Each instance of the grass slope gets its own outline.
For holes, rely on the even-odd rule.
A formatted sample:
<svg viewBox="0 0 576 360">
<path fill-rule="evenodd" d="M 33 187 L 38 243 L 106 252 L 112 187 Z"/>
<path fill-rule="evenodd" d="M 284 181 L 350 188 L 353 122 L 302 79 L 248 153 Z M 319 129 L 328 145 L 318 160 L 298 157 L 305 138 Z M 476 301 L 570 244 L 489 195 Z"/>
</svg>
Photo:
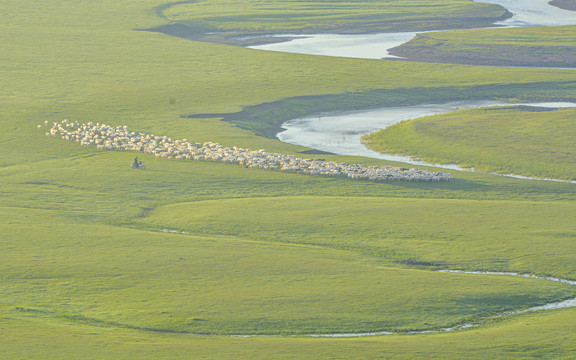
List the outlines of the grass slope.
<svg viewBox="0 0 576 360">
<path fill-rule="evenodd" d="M 520 107 L 492 108 L 465 110 L 408 121 L 366 136 L 364 140 L 367 145 L 380 152 L 401 153 L 439 163 L 454 163 L 484 171 L 506 174 L 510 173 L 534 177 L 572 180 L 576 179 L 576 134 L 573 130 L 575 109 L 559 109 L 551 111 L 543 111 L 533 108 L 521 106 Z"/>
</svg>

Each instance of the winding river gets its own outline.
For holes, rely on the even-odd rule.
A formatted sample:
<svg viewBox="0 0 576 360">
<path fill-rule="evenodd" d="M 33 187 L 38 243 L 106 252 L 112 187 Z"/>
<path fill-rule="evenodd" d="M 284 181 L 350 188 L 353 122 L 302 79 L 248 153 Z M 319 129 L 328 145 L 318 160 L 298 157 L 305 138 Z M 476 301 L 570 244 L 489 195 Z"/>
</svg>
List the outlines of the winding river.
<svg viewBox="0 0 576 360">
<path fill-rule="evenodd" d="M 445 165 L 431 164 L 414 160 L 407 156 L 383 154 L 367 149 L 360 141 L 361 136 L 406 120 L 463 109 L 488 106 L 507 105 L 497 101 L 468 101 L 442 104 L 425 104 L 407 107 L 393 107 L 333 114 L 325 114 L 292 120 L 283 124 L 284 131 L 277 135 L 281 141 L 342 155 L 364 156 L 418 165 L 428 165 L 457 170 L 465 170 L 456 165 Z M 416 36 L 415 32 L 353 35 L 325 34 L 303 35 L 280 35 L 293 40 L 284 42 L 250 47 L 258 49 L 318 55 L 378 59 L 393 58 L 387 51 L 408 41 Z M 576 12 L 563 10 L 548 4 L 548 0 L 481 0 L 483 2 L 501 5 L 513 13 L 513 17 L 495 24 L 504 27 L 549 26 L 572 25 L 576 24 Z M 499 314 L 495 317 L 545 310 L 576 307 L 576 298 Z M 480 275 L 529 277 L 550 281 L 561 282 L 576 286 L 576 281 L 541 277 L 526 274 L 495 272 L 468 272 L 443 270 L 449 272 Z M 396 333 L 383 331 L 371 333 L 351 334 L 310 334 L 311 337 L 351 337 L 391 335 Z M 456 331 L 481 325 L 481 323 L 470 323 L 432 331 L 415 331 L 408 334 L 440 333 Z M 540 103 L 527 105 L 545 107 L 576 107 L 576 103 Z M 505 175 L 521 178 L 530 178 L 514 175 Z"/>
<path fill-rule="evenodd" d="M 316 116 L 292 120 L 283 125 L 284 131 L 278 134 L 278 138 L 282 141 L 342 155 L 364 156 L 419 165 L 432 165 L 403 156 L 379 153 L 366 148 L 361 142 L 361 136 L 387 127 L 405 120 L 468 108 L 501 105 L 506 104 L 495 101 L 469 101 L 443 104 L 425 104 L 407 107 L 390 107 L 371 110 Z M 320 55 L 381 59 L 394 57 L 387 52 L 390 48 L 401 45 L 417 35 L 413 31 L 389 34 L 349 35 L 324 34 L 305 36 L 295 36 L 292 41 L 252 47 L 261 49 Z M 559 9 L 548 4 L 548 0 L 483 0 L 483 2 L 498 4 L 508 9 L 515 16 L 496 24 L 505 27 L 538 26 L 555 26 L 576 24 L 576 12 Z M 576 298 L 567 300 L 500 314 L 496 317 L 536 311 L 572 307 L 576 307 Z M 444 271 L 470 274 L 531 277 L 551 281 L 561 282 L 576 286 L 576 282 L 554 278 L 543 278 L 525 274 L 484 272 Z M 315 337 L 351 337 L 385 335 L 395 334 L 391 332 L 378 332 L 359 334 L 328 334 L 308 335 Z M 471 323 L 437 330 L 412 332 L 414 334 L 450 332 L 480 325 Z M 529 105 L 545 107 L 575 107 L 576 103 L 543 103 Z M 439 165 L 434 166 L 458 170 L 465 170 L 456 165 Z M 509 175 L 520 178 L 526 177 Z"/>
<path fill-rule="evenodd" d="M 342 155 L 364 156 L 418 165 L 432 165 L 437 167 L 455 170 L 467 170 L 453 164 L 443 165 L 418 161 L 406 156 L 383 154 L 367 149 L 361 142 L 361 136 L 406 120 L 463 109 L 506 104 L 502 102 L 492 101 L 468 101 L 442 104 L 425 104 L 407 107 L 389 107 L 370 110 L 321 115 L 291 120 L 283 124 L 284 131 L 276 135 L 281 141 Z M 387 51 L 408 41 L 416 36 L 416 31 L 396 33 L 349 35 L 327 34 L 297 35 L 277 35 L 293 39 L 285 42 L 250 47 L 256 49 L 318 55 L 378 59 L 393 58 Z M 576 12 L 565 10 L 549 5 L 547 0 L 481 0 L 483 2 L 501 5 L 513 13 L 513 17 L 495 24 L 504 27 L 549 26 L 572 25 L 576 24 Z M 529 105 L 548 107 L 576 107 L 576 103 L 529 104 Z M 512 175 L 505 175 L 519 178 L 532 179 L 527 177 Z"/>
<path fill-rule="evenodd" d="M 291 39 L 290 41 L 254 46 L 249 48 L 257 49 L 306 54 L 345 57 L 379 59 L 396 57 L 389 54 L 387 50 L 405 43 L 414 38 L 417 33 L 425 33 L 421 32 L 410 32 L 342 35 L 338 34 L 320 34 L 298 35 L 291 34 L 273 35 L 277 37 Z M 576 25 L 576 12 L 565 10 L 549 5 L 547 0 L 482 0 L 477 2 L 490 3 L 500 5 L 515 15 L 508 19 L 494 24 L 503 27 L 553 26 L 570 25 Z"/>
<path fill-rule="evenodd" d="M 408 156 L 380 153 L 366 148 L 361 141 L 362 136 L 379 130 L 403 121 L 457 110 L 489 106 L 504 105 L 507 104 L 499 101 L 468 101 L 443 104 L 428 104 L 406 107 L 390 107 L 367 110 L 307 117 L 287 121 L 281 127 L 285 130 L 276 135 L 281 141 L 342 155 L 363 156 L 417 165 L 432 166 L 453 170 L 470 171 L 454 164 L 432 164 L 412 159 Z M 522 104 L 533 106 L 553 108 L 576 107 L 576 103 L 562 103 L 542 103 Z M 524 177 L 511 175 L 520 178 Z"/>
</svg>

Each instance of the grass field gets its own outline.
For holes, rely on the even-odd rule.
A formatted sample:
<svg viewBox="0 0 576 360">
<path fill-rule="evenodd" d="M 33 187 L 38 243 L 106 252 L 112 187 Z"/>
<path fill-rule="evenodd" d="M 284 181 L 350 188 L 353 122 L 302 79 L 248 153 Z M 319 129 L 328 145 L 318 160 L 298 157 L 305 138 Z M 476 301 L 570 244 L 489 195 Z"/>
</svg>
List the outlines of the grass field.
<svg viewBox="0 0 576 360">
<path fill-rule="evenodd" d="M 551 111 L 543 111 L 528 107 L 517 107 L 465 110 L 404 122 L 364 137 L 365 142 L 372 148 L 382 152 L 408 154 L 435 163 L 454 163 L 482 171 L 538 177 L 571 180 L 576 180 L 576 132 L 573 132 L 575 109 L 559 109 Z"/>
<path fill-rule="evenodd" d="M 401 264 L 438 268 L 452 267 L 470 270 L 511 270 L 572 278 L 576 275 L 571 265 L 575 234 L 572 222 L 576 209 L 572 202 L 487 201 L 439 199 L 433 200 L 360 197 L 325 197 L 295 197 L 222 200 L 179 204 L 159 208 L 138 222 L 143 226 L 183 230 L 194 234 L 217 235 L 312 245 L 351 251 Z"/>
<path fill-rule="evenodd" d="M 0 127 L 0 358 L 119 358 L 264 359 L 393 358 L 574 358 L 574 311 L 570 309 L 511 316 L 491 320 L 477 328 L 454 333 L 339 339 L 296 337 L 228 337 L 232 334 L 295 334 L 437 329 L 469 321 L 476 322 L 506 309 L 526 307 L 575 296 L 573 286 L 540 280 L 436 273 L 430 270 L 445 268 L 520 271 L 574 279 L 574 204 L 576 189 L 572 184 L 518 180 L 479 173 L 455 172 L 451 183 L 378 183 L 273 172 L 217 163 L 164 160 L 138 153 L 148 168 L 144 172 L 129 169 L 134 153 L 106 152 L 44 136 L 39 123 L 64 119 L 126 125 L 136 131 L 294 154 L 307 149 L 253 134 L 270 135 L 270 126 L 295 113 L 368 107 L 411 96 L 424 103 L 459 92 L 470 98 L 505 97 L 573 98 L 576 74 L 566 70 L 502 69 L 320 57 L 266 52 L 193 41 L 140 30 L 170 23 L 157 13 L 165 4 L 161 0 L 22 2 L 1 4 Z M 209 117 L 186 118 L 182 115 L 240 112 L 245 109 L 252 115 L 231 122 Z M 372 164 L 391 164 L 380 160 L 322 155 L 325 159 Z M 291 105 L 319 98 L 303 111 L 291 109 Z M 476 12 L 479 6 L 467 1 L 451 1 Z M 254 107 L 280 101 L 266 113 Z M 222 11 L 223 4 L 204 2 L 203 6 Z M 164 229 L 185 231 L 191 234 L 162 233 Z"/>
<path fill-rule="evenodd" d="M 44 211 L 26 211 L 9 208 L 3 210 L 3 245 L 13 256 L 3 259 L 2 272 L 3 293 L 0 302 L 6 305 L 8 311 L 99 326 L 218 335 L 349 333 L 386 330 L 397 331 L 434 329 L 480 319 L 486 315 L 576 295 L 575 287 L 538 280 L 503 277 L 489 278 L 394 268 L 352 252 L 327 250 L 321 247 L 268 244 L 260 241 L 204 236 L 188 236 L 101 226 L 89 226 L 46 215 Z M 18 224 L 23 222 L 36 223 L 38 227 L 27 232 L 27 236 L 37 240 L 21 245 Z M 18 253 L 29 259 L 24 263 Z"/>
</svg>

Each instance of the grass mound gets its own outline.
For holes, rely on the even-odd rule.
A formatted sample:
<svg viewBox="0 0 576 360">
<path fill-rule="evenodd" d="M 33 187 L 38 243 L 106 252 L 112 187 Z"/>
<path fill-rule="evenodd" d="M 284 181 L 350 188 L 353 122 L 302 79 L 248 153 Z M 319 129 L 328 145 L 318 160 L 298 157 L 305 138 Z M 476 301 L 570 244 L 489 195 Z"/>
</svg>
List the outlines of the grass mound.
<svg viewBox="0 0 576 360">
<path fill-rule="evenodd" d="M 435 163 L 455 163 L 465 167 L 472 167 L 480 171 L 569 180 L 576 180 L 576 134 L 573 130 L 576 109 L 560 109 L 552 111 L 542 111 L 529 107 L 508 107 L 465 110 L 408 121 L 365 136 L 363 141 L 372 149 L 386 153 L 396 153 L 409 155 Z"/>
</svg>

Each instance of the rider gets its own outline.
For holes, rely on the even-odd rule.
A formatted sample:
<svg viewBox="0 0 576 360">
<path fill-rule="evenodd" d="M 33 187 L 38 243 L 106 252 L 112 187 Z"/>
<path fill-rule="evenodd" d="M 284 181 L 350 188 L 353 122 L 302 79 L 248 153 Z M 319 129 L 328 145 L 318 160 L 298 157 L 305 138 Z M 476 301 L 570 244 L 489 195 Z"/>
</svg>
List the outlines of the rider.
<svg viewBox="0 0 576 360">
<path fill-rule="evenodd" d="M 139 168 L 140 164 L 138 160 L 138 158 L 137 156 L 134 160 L 133 164 L 132 165 L 133 168 Z"/>
</svg>

